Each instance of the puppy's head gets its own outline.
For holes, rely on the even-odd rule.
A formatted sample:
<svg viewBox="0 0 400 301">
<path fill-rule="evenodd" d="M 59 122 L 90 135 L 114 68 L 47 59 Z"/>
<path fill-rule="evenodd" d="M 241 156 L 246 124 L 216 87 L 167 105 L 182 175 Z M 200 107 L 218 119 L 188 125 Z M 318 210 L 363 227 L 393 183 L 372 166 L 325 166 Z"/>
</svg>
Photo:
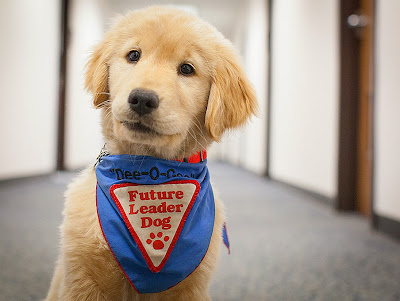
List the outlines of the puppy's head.
<svg viewBox="0 0 400 301">
<path fill-rule="evenodd" d="M 239 63 L 239 59 L 230 43 L 210 25 L 192 15 L 173 8 L 159 7 L 151 7 L 146 9 L 132 12 L 120 18 L 95 48 L 88 63 L 86 77 L 86 88 L 93 94 L 95 107 L 103 109 L 102 120 L 104 138 L 110 151 L 114 153 L 144 154 L 170 159 L 187 156 L 207 147 L 214 140 L 218 141 L 226 130 L 240 126 L 255 112 L 257 107 L 254 92 Z"/>
</svg>

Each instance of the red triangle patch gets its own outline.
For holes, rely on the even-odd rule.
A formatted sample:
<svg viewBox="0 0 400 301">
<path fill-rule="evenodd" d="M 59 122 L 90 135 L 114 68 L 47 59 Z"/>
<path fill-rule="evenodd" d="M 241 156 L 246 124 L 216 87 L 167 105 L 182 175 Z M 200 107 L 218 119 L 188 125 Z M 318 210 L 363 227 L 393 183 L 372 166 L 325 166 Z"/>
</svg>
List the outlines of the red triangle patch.
<svg viewBox="0 0 400 301">
<path fill-rule="evenodd" d="M 198 182 L 194 180 L 184 180 L 180 181 L 172 181 L 161 184 L 149 185 L 141 185 L 130 183 L 116 184 L 110 187 L 110 193 L 120 212 L 132 236 L 137 244 L 151 271 L 155 273 L 160 272 L 168 259 L 178 239 L 195 200 L 200 190 L 200 186 Z"/>
</svg>

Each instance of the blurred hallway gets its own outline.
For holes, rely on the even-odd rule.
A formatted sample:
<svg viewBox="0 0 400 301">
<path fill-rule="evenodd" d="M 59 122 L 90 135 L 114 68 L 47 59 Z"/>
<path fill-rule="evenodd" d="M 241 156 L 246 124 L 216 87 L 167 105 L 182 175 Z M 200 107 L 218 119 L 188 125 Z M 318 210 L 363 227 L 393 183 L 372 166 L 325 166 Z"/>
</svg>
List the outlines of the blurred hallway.
<svg viewBox="0 0 400 301">
<path fill-rule="evenodd" d="M 399 1 L 351 0 L 204 0 L 200 2 L 195 0 L 16 0 L 0 2 L 0 29 L 2 52 L 0 74 L 2 95 L 0 117 L 1 154 L 0 161 L 0 300 L 37 300 L 45 296 L 56 259 L 64 190 L 75 173 L 55 170 L 77 170 L 93 162 L 104 142 L 99 125 L 100 110 L 94 110 L 92 96 L 84 91 L 85 64 L 94 46 L 98 43 L 115 15 L 156 3 L 173 5 L 189 11 L 211 23 L 233 43 L 242 57 L 247 76 L 254 86 L 260 106 L 260 114 L 241 130 L 231 133 L 207 150 L 211 169 L 216 188 L 226 205 L 232 252 L 229 256 L 222 249 L 221 260 L 211 288 L 212 300 L 400 300 L 400 240 L 395 240 L 381 233 L 400 239 L 400 135 L 400 91 L 397 78 L 400 67 Z M 367 92 L 358 91 L 363 81 Z"/>
<path fill-rule="evenodd" d="M 226 164 L 211 162 L 209 166 L 217 195 L 224 201 L 228 217 L 228 227 L 231 243 L 231 255 L 227 255 L 226 249 L 222 248 L 221 259 L 211 286 L 211 294 L 214 301 L 225 300 L 365 300 L 400 300 L 400 243 L 368 228 L 367 220 L 356 214 L 338 214 L 320 200 L 307 194 Z M 38 300 L 45 296 L 51 278 L 58 247 L 58 227 L 61 221 L 62 201 L 65 185 L 73 178 L 73 173 L 61 173 L 50 176 L 7 181 L 0 183 L 0 256 L 0 300 Z"/>
</svg>

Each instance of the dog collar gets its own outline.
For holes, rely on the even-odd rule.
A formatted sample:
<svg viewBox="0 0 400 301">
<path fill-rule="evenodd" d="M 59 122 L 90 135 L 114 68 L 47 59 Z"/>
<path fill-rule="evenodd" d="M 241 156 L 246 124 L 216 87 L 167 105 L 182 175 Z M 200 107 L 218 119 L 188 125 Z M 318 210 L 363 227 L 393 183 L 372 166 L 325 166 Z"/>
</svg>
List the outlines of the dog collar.
<svg viewBox="0 0 400 301">
<path fill-rule="evenodd" d="M 182 161 L 167 160 L 146 156 L 122 155 L 104 155 L 99 158 L 96 168 L 97 184 L 97 190 L 96 195 L 99 220 L 104 236 L 116 260 L 129 281 L 138 293 L 154 293 L 163 291 L 177 284 L 193 272 L 201 262 L 207 251 L 212 235 L 215 216 L 215 206 L 205 154 L 202 152 Z"/>
<path fill-rule="evenodd" d="M 205 150 L 201 150 L 203 151 L 198 152 L 187 158 L 179 159 L 174 160 L 174 161 L 190 163 L 199 163 L 204 161 L 207 157 L 207 153 Z"/>
<path fill-rule="evenodd" d="M 207 160 L 207 153 L 205 149 L 194 154 L 189 157 L 187 157 L 180 159 L 175 159 L 174 161 L 189 163 L 198 163 L 203 162 L 206 158 Z M 97 158 L 94 167 L 96 167 L 102 157 L 110 155 L 106 148 L 106 144 L 105 143 L 100 152 L 100 153 Z"/>
</svg>

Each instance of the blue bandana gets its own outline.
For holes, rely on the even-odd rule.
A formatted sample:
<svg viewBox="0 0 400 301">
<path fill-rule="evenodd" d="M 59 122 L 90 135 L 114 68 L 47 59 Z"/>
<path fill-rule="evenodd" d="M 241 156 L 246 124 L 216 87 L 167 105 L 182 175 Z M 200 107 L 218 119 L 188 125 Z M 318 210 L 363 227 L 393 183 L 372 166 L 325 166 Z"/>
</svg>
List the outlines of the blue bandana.
<svg viewBox="0 0 400 301">
<path fill-rule="evenodd" d="M 215 204 L 206 160 L 199 163 L 189 163 L 166 160 L 147 156 L 121 155 L 108 155 L 100 158 L 96 167 L 97 185 L 97 209 L 100 223 L 105 238 L 114 256 L 124 273 L 138 293 L 154 293 L 163 291 L 179 283 L 194 271 L 201 262 L 207 252 L 213 230 L 215 215 Z M 224 230 L 224 239 L 226 234 Z"/>
</svg>

